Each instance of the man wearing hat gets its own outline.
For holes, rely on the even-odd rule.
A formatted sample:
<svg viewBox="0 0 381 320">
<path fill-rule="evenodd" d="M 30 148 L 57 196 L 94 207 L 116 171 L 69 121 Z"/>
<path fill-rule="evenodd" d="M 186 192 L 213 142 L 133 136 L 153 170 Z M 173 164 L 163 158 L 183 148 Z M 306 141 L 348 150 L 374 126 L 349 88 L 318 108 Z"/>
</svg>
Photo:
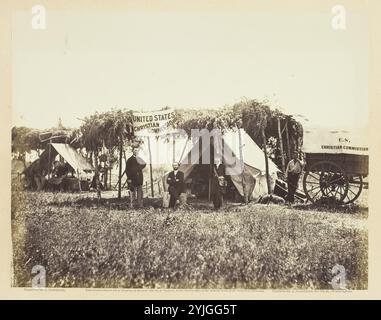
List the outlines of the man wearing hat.
<svg viewBox="0 0 381 320">
<path fill-rule="evenodd" d="M 177 163 L 173 163 L 173 171 L 170 172 L 167 178 L 167 183 L 169 186 L 168 191 L 170 195 L 169 207 L 173 209 L 176 203 L 179 199 L 180 194 L 184 192 L 184 174 L 183 172 L 178 170 L 179 168 L 179 164 Z"/>
</svg>

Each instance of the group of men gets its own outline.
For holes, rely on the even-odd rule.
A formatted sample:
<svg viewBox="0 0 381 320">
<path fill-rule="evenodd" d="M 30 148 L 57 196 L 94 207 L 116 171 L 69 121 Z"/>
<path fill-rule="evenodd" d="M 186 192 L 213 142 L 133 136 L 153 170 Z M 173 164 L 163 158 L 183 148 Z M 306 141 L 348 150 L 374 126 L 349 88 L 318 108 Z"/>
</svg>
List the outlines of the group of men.
<svg viewBox="0 0 381 320">
<path fill-rule="evenodd" d="M 135 201 L 138 207 L 139 208 L 143 207 L 143 170 L 146 166 L 145 162 L 142 158 L 138 156 L 138 148 L 134 148 L 132 151 L 132 156 L 127 160 L 126 165 L 127 181 L 131 196 L 131 207 Z M 167 178 L 168 190 L 170 196 L 169 207 L 174 208 L 176 204 L 179 200 L 180 194 L 184 192 L 184 173 L 178 170 L 179 168 L 179 164 L 174 162 L 173 167 L 173 171 L 170 172 Z"/>
<path fill-rule="evenodd" d="M 146 166 L 145 160 L 138 156 L 139 149 L 135 147 L 132 151 L 132 156 L 126 161 L 126 170 L 128 187 L 131 193 L 131 207 L 135 201 L 139 208 L 143 207 L 143 170 Z M 285 173 L 287 181 L 288 192 L 285 200 L 289 203 L 293 203 L 295 199 L 295 195 L 298 185 L 299 179 L 304 167 L 304 162 L 300 160 L 297 152 L 295 152 L 292 159 L 287 165 Z M 179 170 L 179 163 L 173 163 L 173 170 L 169 173 L 166 181 L 168 185 L 168 191 L 170 196 L 169 207 L 174 208 L 179 201 L 181 193 L 185 192 L 184 173 Z M 31 172 L 38 191 L 42 189 L 45 183 L 45 170 L 39 160 L 31 167 Z M 56 179 L 61 179 L 68 174 L 68 165 L 55 160 L 53 167 L 52 176 Z M 220 186 L 218 182 L 214 183 L 213 202 L 216 208 L 221 207 L 222 201 L 222 192 L 218 192 Z M 219 179 L 221 175 L 219 166 L 215 176 Z"/>
<path fill-rule="evenodd" d="M 51 169 L 46 165 L 38 158 L 25 172 L 29 179 L 33 179 L 32 183 L 34 182 L 35 187 L 36 191 L 40 191 L 45 188 L 47 181 L 50 186 L 57 186 L 61 184 L 63 180 L 72 170 L 69 164 L 62 161 L 54 161 Z M 50 175 L 48 176 L 48 171 L 50 171 Z M 47 180 L 46 176 L 50 177 Z"/>
<path fill-rule="evenodd" d="M 134 147 L 132 156 L 127 160 L 126 165 L 127 181 L 129 190 L 131 191 L 131 207 L 136 200 L 139 208 L 143 207 L 143 169 L 147 166 L 144 160 L 138 156 L 138 149 Z M 287 203 L 294 203 L 295 195 L 297 189 L 300 176 L 303 170 L 304 165 L 303 161 L 299 159 L 299 155 L 296 151 L 287 165 L 285 175 L 286 175 L 288 191 L 286 199 Z M 179 170 L 179 163 L 173 163 L 173 170 L 169 173 L 166 181 L 168 185 L 168 191 L 170 195 L 169 206 L 170 208 L 174 208 L 179 201 L 180 196 L 185 190 L 184 177 L 184 173 Z M 221 196 L 219 197 L 214 197 L 213 200 L 215 207 L 221 207 Z M 220 195 L 219 191 L 214 193 Z"/>
</svg>

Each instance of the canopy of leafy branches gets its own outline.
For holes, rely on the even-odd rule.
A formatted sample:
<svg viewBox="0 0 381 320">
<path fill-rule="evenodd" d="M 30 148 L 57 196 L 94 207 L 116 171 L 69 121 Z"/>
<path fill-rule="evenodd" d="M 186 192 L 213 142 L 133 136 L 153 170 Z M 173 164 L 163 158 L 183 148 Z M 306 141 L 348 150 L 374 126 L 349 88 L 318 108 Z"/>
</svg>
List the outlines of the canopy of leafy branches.
<svg viewBox="0 0 381 320">
<path fill-rule="evenodd" d="M 192 129 L 207 129 L 211 130 L 217 128 L 222 131 L 231 130 L 242 128 L 249 134 L 258 145 L 263 146 L 262 131 L 264 129 L 265 136 L 269 139 L 274 138 L 278 141 L 278 118 L 284 135 L 286 126 L 288 131 L 290 148 L 292 150 L 297 150 L 301 145 L 303 134 L 303 130 L 302 125 L 291 116 L 283 113 L 277 109 L 271 109 L 269 105 L 265 102 L 261 102 L 256 100 L 244 100 L 232 106 L 227 106 L 217 109 L 210 109 L 196 110 L 182 109 L 176 110 L 175 118 L 172 121 L 172 125 L 176 128 L 183 129 L 190 137 Z"/>
<path fill-rule="evenodd" d="M 113 110 L 101 113 L 96 113 L 83 119 L 83 124 L 76 130 L 74 132 L 75 137 L 74 142 L 77 146 L 82 147 L 89 151 L 98 152 L 103 146 L 110 150 L 111 150 L 120 145 L 125 139 L 130 140 L 133 138 L 132 111 L 126 110 Z"/>
<path fill-rule="evenodd" d="M 169 124 L 174 128 L 183 130 L 191 137 L 191 129 L 219 129 L 223 131 L 243 128 L 254 140 L 257 144 L 263 147 L 263 131 L 267 139 L 266 144 L 270 144 L 279 139 L 278 121 L 282 131 L 281 135 L 285 137 L 287 132 L 287 146 L 283 150 L 297 150 L 301 145 L 303 130 L 302 125 L 291 116 L 283 113 L 277 109 L 273 109 L 265 102 L 247 99 L 230 106 L 225 106 L 220 108 L 195 110 L 189 109 L 175 109 L 175 115 Z M 98 153 L 102 148 L 106 148 L 112 152 L 123 143 L 131 144 L 134 140 L 133 125 L 133 110 L 113 110 L 105 112 L 96 113 L 83 119 L 82 125 L 73 131 L 61 127 L 44 132 L 24 127 L 16 127 L 12 129 L 12 152 L 26 152 L 43 148 L 51 136 L 63 141 L 54 141 L 70 143 L 76 148 L 84 148 L 88 151 Z M 275 148 L 275 158 L 280 158 L 279 149 Z"/>
</svg>

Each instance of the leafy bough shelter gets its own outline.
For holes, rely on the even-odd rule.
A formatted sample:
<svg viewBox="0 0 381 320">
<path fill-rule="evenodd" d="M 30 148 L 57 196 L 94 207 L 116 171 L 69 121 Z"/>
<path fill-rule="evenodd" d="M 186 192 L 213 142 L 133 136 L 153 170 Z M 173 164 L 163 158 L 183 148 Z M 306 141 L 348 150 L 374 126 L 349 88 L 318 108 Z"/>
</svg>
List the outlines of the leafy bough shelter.
<svg viewBox="0 0 381 320">
<path fill-rule="evenodd" d="M 252 153 L 244 150 L 251 149 L 246 146 L 232 150 L 237 158 L 244 163 L 249 164 L 251 154 L 259 155 L 258 150 L 261 150 L 262 159 L 260 163 L 252 163 L 252 167 L 261 171 L 261 182 L 265 179 L 266 183 L 260 183 L 261 189 L 267 189 L 267 194 L 272 192 L 273 179 L 271 177 L 275 171 L 279 173 L 284 172 L 285 165 L 290 158 L 293 151 L 299 151 L 302 145 L 303 129 L 300 123 L 291 116 L 270 108 L 267 103 L 254 100 L 244 100 L 232 106 L 212 109 L 171 109 L 167 107 L 155 112 L 135 112 L 131 110 L 115 109 L 107 112 L 97 113 L 83 119 L 80 128 L 71 129 L 66 140 L 75 150 L 84 152 L 86 158 L 94 168 L 98 197 L 101 197 L 100 182 L 100 172 L 106 162 L 108 169 L 118 167 L 118 181 L 116 185 L 119 199 L 124 185 L 122 169 L 125 161 L 125 153 L 129 151 L 132 146 L 139 146 L 147 150 L 151 184 L 151 197 L 154 192 L 152 175 L 153 169 L 152 153 L 150 148 L 154 141 L 161 141 L 174 146 L 173 150 L 181 148 L 180 156 L 172 157 L 172 161 L 181 161 L 187 151 L 178 145 L 182 138 L 188 141 L 188 148 L 197 141 L 191 141 L 191 129 L 208 130 L 219 129 L 225 138 L 229 135 L 234 135 L 239 138 L 238 132 L 244 132 L 244 144 L 255 146 L 256 152 Z M 103 183 L 107 190 L 114 187 L 110 183 Z M 17 138 L 11 146 L 17 149 Z M 185 134 L 185 137 L 179 137 L 178 130 Z M 19 128 L 13 128 L 16 134 Z M 247 201 L 247 195 L 244 200 Z"/>
</svg>

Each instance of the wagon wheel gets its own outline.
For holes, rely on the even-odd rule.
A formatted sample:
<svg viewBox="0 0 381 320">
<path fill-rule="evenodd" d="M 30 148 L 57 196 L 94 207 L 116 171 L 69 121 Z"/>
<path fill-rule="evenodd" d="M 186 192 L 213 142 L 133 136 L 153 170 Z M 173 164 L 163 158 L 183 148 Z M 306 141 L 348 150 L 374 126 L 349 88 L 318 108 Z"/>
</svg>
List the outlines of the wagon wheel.
<svg viewBox="0 0 381 320">
<path fill-rule="evenodd" d="M 361 175 L 351 175 L 348 180 L 349 188 L 348 187 L 348 192 L 346 196 L 343 201 L 345 205 L 354 202 L 360 195 L 362 191 L 363 187 L 363 179 Z"/>
<path fill-rule="evenodd" d="M 315 203 L 325 198 L 336 203 L 342 203 L 347 195 L 349 187 L 348 178 L 346 174 L 342 168 L 334 162 L 326 161 L 321 161 L 312 165 L 305 174 L 303 180 L 303 188 L 308 200 Z"/>
</svg>

